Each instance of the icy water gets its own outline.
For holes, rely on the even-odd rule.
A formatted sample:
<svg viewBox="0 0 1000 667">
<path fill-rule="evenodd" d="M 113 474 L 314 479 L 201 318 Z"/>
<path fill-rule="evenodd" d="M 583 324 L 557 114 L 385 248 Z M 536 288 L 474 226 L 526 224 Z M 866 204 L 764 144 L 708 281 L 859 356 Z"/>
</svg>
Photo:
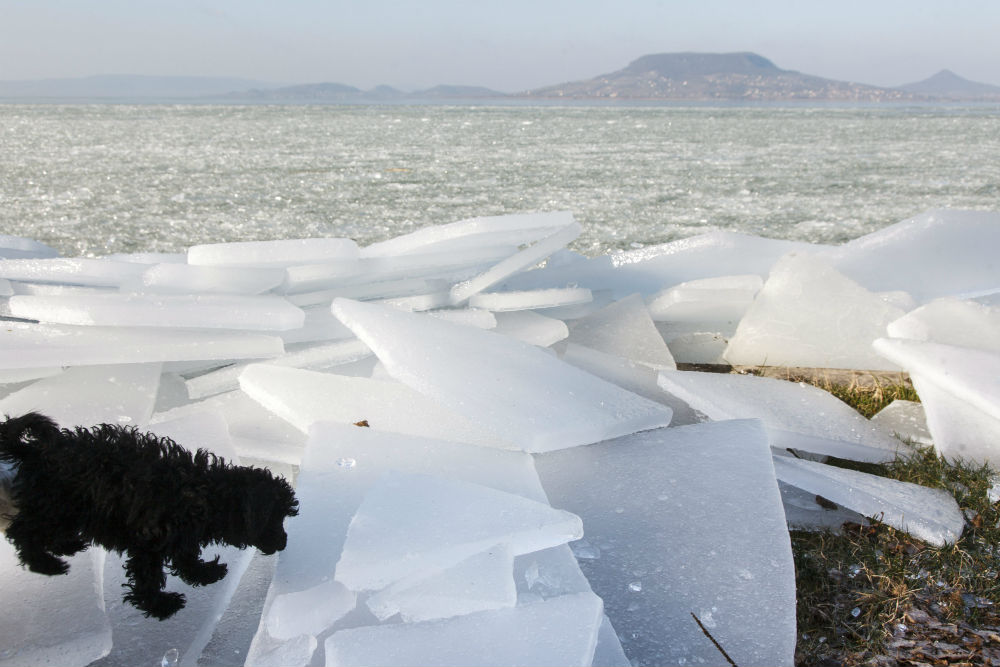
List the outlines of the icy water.
<svg viewBox="0 0 1000 667">
<path fill-rule="evenodd" d="M 996 107 L 870 107 L 866 108 L 446 106 L 306 106 L 0 105 L 0 233 L 36 238 L 71 256 L 147 250 L 176 251 L 194 243 L 317 236 L 346 236 L 366 245 L 423 226 L 480 215 L 570 209 L 586 229 L 574 248 L 586 254 L 677 239 L 712 229 L 726 229 L 772 237 L 831 243 L 843 242 L 933 207 L 1000 209 L 1000 110 Z"/>
</svg>

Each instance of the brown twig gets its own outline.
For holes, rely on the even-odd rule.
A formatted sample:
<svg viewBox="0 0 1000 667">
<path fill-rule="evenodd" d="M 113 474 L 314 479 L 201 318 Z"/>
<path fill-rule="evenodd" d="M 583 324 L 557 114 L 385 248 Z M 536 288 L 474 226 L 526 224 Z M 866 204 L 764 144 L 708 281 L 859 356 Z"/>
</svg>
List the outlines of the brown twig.
<svg viewBox="0 0 1000 667">
<path fill-rule="evenodd" d="M 738 667 L 737 665 L 722 647 L 705 627 L 697 616 L 692 612 L 690 612 L 692 616 L 701 630 L 728 662 L 733 667 Z"/>
</svg>

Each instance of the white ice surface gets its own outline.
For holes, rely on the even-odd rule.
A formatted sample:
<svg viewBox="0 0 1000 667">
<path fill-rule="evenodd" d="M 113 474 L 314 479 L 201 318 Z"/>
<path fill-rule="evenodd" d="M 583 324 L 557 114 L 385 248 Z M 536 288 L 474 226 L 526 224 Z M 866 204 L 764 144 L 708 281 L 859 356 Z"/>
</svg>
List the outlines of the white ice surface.
<svg viewBox="0 0 1000 667">
<path fill-rule="evenodd" d="M 494 330 L 498 333 L 541 347 L 547 347 L 565 339 L 569 333 L 566 324 L 561 320 L 543 315 L 533 311 L 516 311 L 510 312 L 497 313 L 495 317 L 496 325 Z"/>
<path fill-rule="evenodd" d="M 755 296 L 764 284 L 761 276 L 756 274 L 724 276 L 690 281 L 665 289 L 648 298 L 647 307 L 652 318 L 657 321 L 698 323 L 704 325 L 710 322 L 736 325 L 751 305 Z"/>
<path fill-rule="evenodd" d="M 143 272 L 135 286 L 140 291 L 162 293 L 199 293 L 203 292 L 253 295 L 268 291 L 282 284 L 285 279 L 285 270 L 278 268 L 256 268 L 199 266 L 175 263 L 160 263 L 150 267 Z"/>
<path fill-rule="evenodd" d="M 903 311 L 839 273 L 813 254 L 800 253 L 784 256 L 773 268 L 763 287 L 739 324 L 724 354 L 725 359 L 732 365 L 757 366 L 780 366 L 874 370 L 898 370 L 895 366 L 871 349 L 872 340 L 885 335 L 887 324 L 903 315 Z"/>
<path fill-rule="evenodd" d="M 941 298 L 930 302 L 889 323 L 887 327 L 888 336 L 896 338 L 906 338 L 974 348 L 1000 353 L 1000 306 L 990 306 L 973 301 L 950 298 Z"/>
<path fill-rule="evenodd" d="M 482 612 L 437 621 L 364 627 L 337 632 L 326 640 L 326 663 L 327 667 L 355 665 L 372 667 L 394 665 L 516 666 L 529 665 L 548 667 L 555 665 L 589 666 L 592 661 L 603 616 L 601 599 L 592 593 L 581 593 L 516 607 Z"/>
<path fill-rule="evenodd" d="M 871 417 L 871 421 L 878 424 L 883 429 L 894 433 L 902 440 L 922 445 L 930 445 L 934 443 L 927 425 L 926 415 L 922 403 L 911 401 L 896 399 L 877 413 Z"/>
<path fill-rule="evenodd" d="M 569 324 L 569 342 L 610 354 L 658 369 L 676 369 L 676 363 L 652 319 L 641 296 L 634 293 Z"/>
<path fill-rule="evenodd" d="M 922 304 L 936 298 L 995 290 L 1000 284 L 1000 264 L 996 260 L 996 248 L 1000 246 L 1000 212 L 948 210 L 942 209 L 929 211 L 858 238 L 842 245 L 824 250 L 823 254 L 840 272 L 872 291 L 904 290 Z"/>
<path fill-rule="evenodd" d="M 603 598 L 610 622 L 628 637 L 623 646 L 629 658 L 641 665 L 726 664 L 691 616 L 694 612 L 739 665 L 792 665 L 796 640 L 794 571 L 791 548 L 766 433 L 757 420 L 742 420 L 655 430 L 589 446 L 538 455 L 535 463 L 553 505 L 580 514 L 591 553 L 580 562 L 595 592 Z"/>
<path fill-rule="evenodd" d="M 349 526 L 341 557 L 336 566 L 335 578 L 353 590 L 377 590 L 408 576 L 445 569 L 498 543 L 508 543 L 515 556 L 560 545 L 583 536 L 579 517 L 537 501 L 477 484 L 431 475 L 388 471 L 369 488 Z"/>
<path fill-rule="evenodd" d="M 283 353 L 284 347 L 281 338 L 263 334 L 223 331 L 203 331 L 138 327 L 98 327 L 7 322 L 0 329 L 0 368 L 10 369 L 40 367 L 158 362 L 185 360 L 208 360 L 275 357 Z"/>
<path fill-rule="evenodd" d="M 469 299 L 468 306 L 474 308 L 481 308 L 495 312 L 516 311 L 557 307 L 589 303 L 593 301 L 593 293 L 587 288 L 554 288 L 535 290 L 500 292 L 490 292 L 476 294 Z"/>
<path fill-rule="evenodd" d="M 483 428 L 475 421 L 396 381 L 354 377 L 285 367 L 250 364 L 239 377 L 241 389 L 268 410 L 286 420 L 305 434 L 313 424 L 322 421 L 334 421 L 352 425 L 365 419 L 372 428 L 417 436 L 457 440 L 478 445 L 510 449 L 515 446 L 509 441 Z"/>
<path fill-rule="evenodd" d="M 165 327 L 214 328 L 256 331 L 279 331 L 300 328 L 304 322 L 304 312 L 281 297 L 272 295 L 256 296 L 230 295 L 172 295 L 96 294 L 88 296 L 36 296 L 20 295 L 11 297 L 9 304 L 11 312 L 17 317 L 45 322 L 73 325 L 129 327 Z"/>
<path fill-rule="evenodd" d="M 582 227 L 574 222 L 554 232 L 515 254 L 499 262 L 486 271 L 474 277 L 456 284 L 449 293 L 452 305 L 463 305 L 469 298 L 494 286 L 513 275 L 531 267 L 540 262 L 557 250 L 575 240 L 582 232 Z"/>
<path fill-rule="evenodd" d="M 127 262 L 120 262 L 104 259 L 80 258 L 63 258 L 26 259 L 0 259 L 0 277 L 10 280 L 47 283 L 59 283 L 71 285 L 98 287 L 117 287 L 123 283 L 136 279 L 146 269 L 144 265 Z"/>
<path fill-rule="evenodd" d="M 400 580 L 368 598 L 366 604 L 379 620 L 385 620 L 398 613 L 404 622 L 414 622 L 444 618 L 488 610 L 514 606 L 517 602 L 517 592 L 513 575 L 514 555 L 508 544 L 501 543 L 466 558 L 452 566 L 426 576 L 422 574 Z"/>
<path fill-rule="evenodd" d="M 920 539 L 937 546 L 954 543 L 961 535 L 966 520 L 953 496 L 948 492 L 856 471 L 827 465 L 817 462 L 787 457 L 774 457 L 774 467 L 779 480 L 816 494 L 854 511 L 905 531 Z"/>
<path fill-rule="evenodd" d="M 4 667 L 83 666 L 106 655 L 112 648 L 111 626 L 105 610 L 102 588 L 105 551 L 93 548 L 66 559 L 70 566 L 68 575 L 52 577 L 37 574 L 20 567 L 13 547 L 6 539 L 0 539 L 0 664 Z"/>
<path fill-rule="evenodd" d="M 356 258 L 359 252 L 357 245 L 353 240 L 341 238 L 306 238 L 304 239 L 284 239 L 268 241 L 252 241 L 196 245 L 189 248 L 187 253 L 188 263 L 192 265 L 219 266 L 284 267 L 293 265 L 319 263 L 323 261 Z"/>
<path fill-rule="evenodd" d="M 91 426 L 102 423 L 114 423 L 132 426 L 145 427 L 152 413 L 160 378 L 160 363 L 147 364 L 129 364 L 102 366 L 86 366 L 71 368 L 60 374 L 39 380 L 0 400 L 0 415 L 18 415 L 33 411 L 41 412 L 51 417 L 62 427 Z"/>
<path fill-rule="evenodd" d="M 470 249 L 483 248 L 502 244 L 517 246 L 531 243 L 573 223 L 573 214 L 567 211 L 536 213 L 477 217 L 441 225 L 431 225 L 401 236 L 367 246 L 361 250 L 362 257 L 387 257 L 423 253 L 465 252 Z"/>
<path fill-rule="evenodd" d="M 772 446 L 780 449 L 793 448 L 813 453 L 874 462 L 893 460 L 897 451 L 905 453 L 908 449 L 903 443 L 829 393 L 811 385 L 757 376 L 686 371 L 662 371 L 659 376 L 660 387 L 714 420 L 757 418 L 761 420 L 768 431 Z"/>
<path fill-rule="evenodd" d="M 339 299 L 333 303 L 333 312 L 373 350 L 392 377 L 511 441 L 527 451 L 541 451 L 574 446 L 668 424 L 672 411 L 564 363 L 538 348 L 489 331 L 475 330 L 411 313 L 406 313 L 375 305 Z"/>
<path fill-rule="evenodd" d="M 877 351 L 901 366 L 909 373 L 926 412 L 927 425 L 936 448 L 946 458 L 957 458 L 1000 465 L 1000 354 L 968 348 L 914 340 L 885 338 L 877 340 L 874 345 Z"/>
</svg>

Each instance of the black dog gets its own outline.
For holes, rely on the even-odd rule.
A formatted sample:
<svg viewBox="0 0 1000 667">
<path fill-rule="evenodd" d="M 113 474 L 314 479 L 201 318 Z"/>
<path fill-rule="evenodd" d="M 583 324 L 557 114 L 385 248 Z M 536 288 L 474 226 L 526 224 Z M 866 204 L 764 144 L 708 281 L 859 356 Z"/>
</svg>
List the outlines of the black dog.
<svg viewBox="0 0 1000 667">
<path fill-rule="evenodd" d="M 104 424 L 91 428 L 61 429 L 45 415 L 30 413 L 0 422 L 0 461 L 11 465 L 14 475 L 10 496 L 17 512 L 8 516 L 7 538 L 14 546 L 21 562 L 34 572 L 50 575 L 65 574 L 69 567 L 60 557 L 74 554 L 94 544 L 126 555 L 127 593 L 123 598 L 149 616 L 166 619 L 186 604 L 183 594 L 163 591 L 166 581 L 165 567 L 190 585 L 206 585 L 220 580 L 228 569 L 217 557 L 208 563 L 200 558 L 201 548 L 216 542 L 243 548 L 254 546 L 267 555 L 286 547 L 285 517 L 296 515 L 298 504 L 290 484 L 266 470 L 232 465 L 202 449 L 193 454 L 173 441 L 127 427 Z"/>
</svg>

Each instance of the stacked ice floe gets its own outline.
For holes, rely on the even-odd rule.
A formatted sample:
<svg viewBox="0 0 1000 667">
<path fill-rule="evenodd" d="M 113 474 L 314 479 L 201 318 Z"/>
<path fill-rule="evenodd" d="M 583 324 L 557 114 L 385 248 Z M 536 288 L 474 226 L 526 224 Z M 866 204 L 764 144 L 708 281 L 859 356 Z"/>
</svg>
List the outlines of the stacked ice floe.
<svg viewBox="0 0 1000 667">
<path fill-rule="evenodd" d="M 950 495 L 822 464 L 825 456 L 883 462 L 908 449 L 894 434 L 931 440 L 945 453 L 1000 461 L 1000 261 L 1000 215 L 934 211 L 837 248 L 715 232 L 655 247 L 589 259 L 565 249 L 581 230 L 568 213 L 479 218 L 430 228 L 363 248 L 343 238 L 198 245 L 184 254 L 62 258 L 38 242 L 0 237 L 0 414 L 42 410 L 66 425 L 112 422 L 132 424 L 294 477 L 302 513 L 287 522 L 288 548 L 264 564 L 226 547 L 229 576 L 221 583 L 196 590 L 172 579 L 167 587 L 186 593 L 189 605 L 168 622 L 149 621 L 120 603 L 121 559 L 92 550 L 73 558 L 70 577 L 45 578 L 19 569 L 9 544 L 0 540 L 0 628 L 0 664 L 134 664 L 166 659 L 257 664 L 720 664 L 722 656 L 699 622 L 739 665 L 792 664 L 795 641 L 794 574 L 786 526 L 823 526 L 875 515 L 937 545 L 957 539 L 964 520 Z M 909 371 L 925 403 L 927 435 L 919 405 L 899 405 L 870 423 L 818 388 L 762 377 L 677 370 L 677 362 Z"/>
</svg>

